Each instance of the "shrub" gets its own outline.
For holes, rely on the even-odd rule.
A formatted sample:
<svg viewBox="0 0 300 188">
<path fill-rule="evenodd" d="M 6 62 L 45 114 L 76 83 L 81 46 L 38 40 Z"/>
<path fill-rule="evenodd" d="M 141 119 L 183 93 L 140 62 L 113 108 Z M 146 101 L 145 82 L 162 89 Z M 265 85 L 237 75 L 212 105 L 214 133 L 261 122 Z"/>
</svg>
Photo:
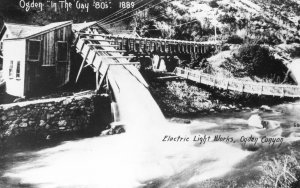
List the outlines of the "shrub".
<svg viewBox="0 0 300 188">
<path fill-rule="evenodd" d="M 244 41 L 242 38 L 236 35 L 232 35 L 234 36 L 230 36 L 227 41 L 227 43 L 232 44 L 242 44 Z"/>
<path fill-rule="evenodd" d="M 213 8 L 218 8 L 219 6 L 216 0 L 211 1 L 209 2 L 209 6 L 211 6 Z"/>
<path fill-rule="evenodd" d="M 270 52 L 268 48 L 260 46 L 261 45 L 255 44 L 246 44 L 241 47 L 236 57 L 244 66 L 245 67 L 245 71 L 254 76 L 265 77 L 270 77 L 279 76 L 282 78 L 284 77 L 287 70 L 287 68 L 283 65 L 281 61 L 274 58 L 274 57 Z"/>
<path fill-rule="evenodd" d="M 296 47 L 293 49 L 289 50 L 290 55 L 293 59 L 294 58 L 300 57 L 300 47 Z"/>
<path fill-rule="evenodd" d="M 227 14 L 223 15 L 225 16 L 220 16 L 218 19 L 219 22 L 228 24 L 232 24 L 236 22 L 236 18 L 233 16 L 231 16 Z"/>
<path fill-rule="evenodd" d="M 265 187 L 281 187 L 285 188 L 289 187 L 293 187 L 293 183 L 294 185 L 298 180 L 297 181 L 297 176 L 299 173 L 299 166 L 298 162 L 295 157 L 287 155 L 284 155 L 278 159 L 274 159 L 264 165 L 264 169 L 265 175 L 263 178 L 265 183 L 264 184 Z"/>
<path fill-rule="evenodd" d="M 226 51 L 230 50 L 230 46 L 228 45 L 223 45 L 221 51 Z"/>
</svg>

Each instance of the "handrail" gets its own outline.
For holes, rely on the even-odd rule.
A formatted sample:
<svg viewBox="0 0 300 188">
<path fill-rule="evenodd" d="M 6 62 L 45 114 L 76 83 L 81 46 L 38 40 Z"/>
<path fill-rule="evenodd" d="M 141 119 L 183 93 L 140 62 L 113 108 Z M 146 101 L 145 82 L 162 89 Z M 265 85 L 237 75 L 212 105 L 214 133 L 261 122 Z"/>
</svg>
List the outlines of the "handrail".
<svg viewBox="0 0 300 188">
<path fill-rule="evenodd" d="M 178 76 L 206 85 L 234 91 L 249 93 L 254 94 L 274 96 L 287 97 L 292 97 L 296 98 L 300 97 L 300 87 L 291 85 L 281 84 L 260 83 L 245 81 L 236 80 L 234 79 L 218 78 L 214 76 L 208 74 L 202 73 L 196 70 L 189 69 L 185 69 L 177 67 L 174 71 L 174 73 Z"/>
</svg>

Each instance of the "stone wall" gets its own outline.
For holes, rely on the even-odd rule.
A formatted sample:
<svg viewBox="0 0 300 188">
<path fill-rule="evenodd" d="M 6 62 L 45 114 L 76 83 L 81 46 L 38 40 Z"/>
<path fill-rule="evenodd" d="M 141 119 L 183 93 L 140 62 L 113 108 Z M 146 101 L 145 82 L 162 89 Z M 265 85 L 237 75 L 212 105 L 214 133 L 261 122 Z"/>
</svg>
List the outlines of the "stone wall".
<svg viewBox="0 0 300 188">
<path fill-rule="evenodd" d="M 40 135 L 44 136 L 65 133 L 76 132 L 86 130 L 91 124 L 95 110 L 94 103 L 95 95 L 90 93 L 81 96 L 77 95 L 52 99 L 46 99 L 16 103 L 0 106 L 0 140 L 5 140 L 6 138 L 24 135 Z"/>
</svg>

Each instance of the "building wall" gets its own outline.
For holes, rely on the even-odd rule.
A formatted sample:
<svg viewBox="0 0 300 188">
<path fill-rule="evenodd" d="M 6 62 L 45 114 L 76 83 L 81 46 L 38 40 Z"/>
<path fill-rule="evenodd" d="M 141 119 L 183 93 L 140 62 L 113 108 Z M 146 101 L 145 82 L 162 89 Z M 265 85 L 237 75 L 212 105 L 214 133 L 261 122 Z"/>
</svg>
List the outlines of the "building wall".
<svg viewBox="0 0 300 188">
<path fill-rule="evenodd" d="M 58 29 L 49 32 L 39 36 L 32 38 L 26 40 L 26 63 L 27 65 L 26 74 L 25 93 L 30 95 L 39 90 L 44 90 L 43 91 L 61 86 L 65 84 L 69 81 L 70 67 L 70 56 L 71 38 L 72 34 L 71 25 Z M 41 40 L 41 52 L 40 56 L 39 61 L 31 61 L 28 59 L 29 45 L 30 40 Z M 58 49 L 57 42 L 66 42 L 68 46 L 67 57 L 67 61 L 58 61 L 57 58 Z"/>
<path fill-rule="evenodd" d="M 11 95 L 22 97 L 24 97 L 24 91 L 25 69 L 25 57 L 26 41 L 24 40 L 4 40 L 3 43 L 3 75 L 4 79 L 6 82 L 6 92 Z M 18 79 L 16 76 L 16 72 L 17 62 L 20 61 L 20 76 Z M 13 61 L 13 63 L 12 76 L 9 76 L 9 72 L 11 61 Z"/>
</svg>

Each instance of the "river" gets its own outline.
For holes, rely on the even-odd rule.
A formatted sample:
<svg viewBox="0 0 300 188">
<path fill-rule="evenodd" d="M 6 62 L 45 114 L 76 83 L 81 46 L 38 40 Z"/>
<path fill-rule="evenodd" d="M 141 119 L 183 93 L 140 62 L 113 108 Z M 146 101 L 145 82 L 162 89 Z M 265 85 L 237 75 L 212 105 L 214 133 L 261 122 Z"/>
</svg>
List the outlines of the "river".
<svg viewBox="0 0 300 188">
<path fill-rule="evenodd" d="M 255 177 L 257 173 L 258 161 L 276 156 L 276 153 L 288 152 L 288 147 L 300 138 L 300 129 L 293 126 L 300 122 L 300 102 L 294 102 L 271 107 L 273 111 L 267 112 L 259 112 L 264 120 L 272 120 L 281 122 L 281 127 L 267 130 L 248 127 L 248 118 L 259 111 L 252 111 L 224 113 L 219 113 L 198 117 L 190 118 L 191 124 L 164 123 L 154 126 L 148 125 L 137 131 L 128 132 L 124 134 L 104 137 L 96 137 L 55 143 L 50 141 L 46 144 L 14 149 L 0 154 L 0 187 L 39 187 L 43 188 L 66 187 L 90 187 L 94 188 L 125 187 L 199 187 L 203 182 L 216 179 L 228 182 L 230 178 L 242 177 L 237 184 L 241 184 Z M 283 142 L 278 141 L 274 143 L 261 142 L 263 138 L 283 138 Z M 215 137 L 224 137 L 223 141 L 215 141 Z M 183 138 L 175 141 L 169 138 Z M 244 138 L 249 142 L 243 143 Z M 252 141 L 257 137 L 257 142 Z"/>
</svg>

